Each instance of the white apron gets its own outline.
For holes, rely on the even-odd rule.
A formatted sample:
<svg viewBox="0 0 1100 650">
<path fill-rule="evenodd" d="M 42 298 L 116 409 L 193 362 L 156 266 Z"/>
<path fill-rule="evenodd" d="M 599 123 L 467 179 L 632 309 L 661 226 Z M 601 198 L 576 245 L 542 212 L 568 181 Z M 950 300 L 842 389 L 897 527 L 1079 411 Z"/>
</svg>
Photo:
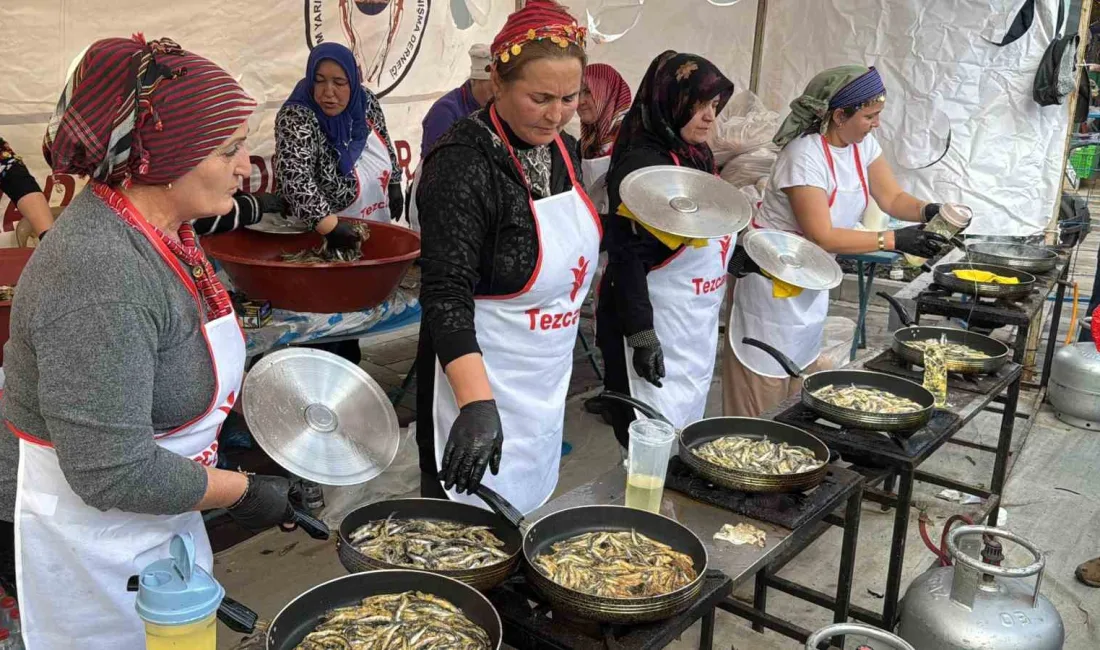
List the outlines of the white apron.
<svg viewBox="0 0 1100 650">
<path fill-rule="evenodd" d="M 607 191 L 607 181 L 606 177 L 610 167 L 611 155 L 588 159 L 582 159 L 582 175 L 586 191 L 590 198 L 598 214 L 607 214 L 609 207 L 609 201 Z"/>
<path fill-rule="evenodd" d="M 626 344 L 626 363 L 631 395 L 655 407 L 678 429 L 703 418 L 713 374 L 717 349 L 720 309 L 726 289 L 728 259 L 735 242 L 733 235 L 711 240 L 702 248 L 683 247 L 662 264 L 651 269 L 647 275 L 648 292 L 653 312 L 653 325 L 664 354 L 665 374 L 660 389 L 635 373 L 632 361 L 632 351 Z M 679 158 L 673 153 L 673 160 L 679 165 Z"/>
<path fill-rule="evenodd" d="M 741 364 L 758 375 L 774 378 L 785 378 L 789 376 L 773 358 L 762 350 L 741 343 L 745 336 L 766 342 L 790 357 L 797 366 L 804 368 L 815 362 L 820 354 L 824 325 L 828 312 L 829 292 L 804 290 L 796 297 L 777 299 L 772 296 L 772 281 L 758 274 L 750 274 L 736 281 L 729 322 L 729 334 L 734 352 Z M 833 177 L 834 189 L 828 200 L 833 227 L 855 229 L 869 203 L 869 194 L 858 145 L 854 144 L 853 158 L 860 183 L 859 188 L 842 188 L 838 185 L 832 154 L 823 135 L 821 140 L 826 160 Z M 752 226 L 756 228 L 773 228 L 772 224 L 761 222 L 767 218 L 758 211 L 759 220 L 754 219 Z"/>
<path fill-rule="evenodd" d="M 387 145 L 378 132 L 373 129 L 363 150 L 354 167 L 358 186 L 357 196 L 349 206 L 337 213 L 337 216 L 361 220 L 386 223 L 390 221 L 389 199 L 388 188 L 392 175 L 392 164 Z"/>
<path fill-rule="evenodd" d="M 61 470 L 53 446 L 7 425 L 20 439 L 17 498 L 14 517 L 16 566 L 23 638 L 28 650 L 68 650 L 75 647 L 114 650 L 145 647 L 144 625 L 135 610 L 135 594 L 126 592 L 127 579 L 155 560 L 169 557 L 169 543 L 173 535 L 191 531 L 197 544 L 199 566 L 211 572 L 212 554 L 201 513 L 191 512 L 178 515 L 151 515 L 111 510 L 105 512 L 89 506 L 71 489 Z M 234 313 L 205 324 L 203 330 L 216 376 L 216 390 L 206 411 L 189 424 L 159 435 L 155 441 L 163 448 L 211 467 L 216 464 L 219 430 L 237 398 L 244 372 L 245 340 Z M 187 287 L 201 311 L 201 296 L 178 260 L 143 222 L 144 234 Z"/>
<path fill-rule="evenodd" d="M 571 191 L 530 202 L 540 246 L 537 266 L 525 289 L 513 295 L 475 297 L 475 327 L 486 370 L 501 419 L 504 441 L 498 475 L 486 471 L 482 483 L 498 492 L 522 513 L 531 512 L 546 502 L 556 487 L 560 461 L 565 402 L 571 375 L 581 305 L 587 294 L 596 266 L 602 232 L 599 219 L 582 187 L 578 187 L 568 152 L 559 137 L 556 141 L 573 184 Z M 445 446 L 458 411 L 451 386 L 437 360 L 435 375 L 433 413 L 436 468 L 440 468 Z M 448 491 L 449 498 L 486 508 L 478 497 L 459 493 Z M 489 112 L 500 138 L 507 141 L 494 108 Z M 513 160 L 523 177 L 522 167 L 511 150 Z"/>
</svg>

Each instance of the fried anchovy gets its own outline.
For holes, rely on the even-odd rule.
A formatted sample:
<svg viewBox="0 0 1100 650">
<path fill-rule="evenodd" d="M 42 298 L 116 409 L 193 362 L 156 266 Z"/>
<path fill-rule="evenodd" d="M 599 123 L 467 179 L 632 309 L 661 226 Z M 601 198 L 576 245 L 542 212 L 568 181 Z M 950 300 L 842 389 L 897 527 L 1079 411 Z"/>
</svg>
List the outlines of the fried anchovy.
<svg viewBox="0 0 1100 650">
<path fill-rule="evenodd" d="M 552 544 L 550 553 L 539 555 L 534 564 L 541 573 L 554 582 L 567 588 L 598 597 L 626 598 L 655 596 L 670 593 L 692 582 L 698 576 L 691 557 L 649 537 L 632 530 L 617 532 L 590 532 Z"/>
<path fill-rule="evenodd" d="M 385 520 L 372 521 L 351 532 L 350 541 L 360 552 L 372 558 L 389 564 L 427 570 L 466 570 L 487 567 L 508 559 L 510 555 L 502 549 L 506 545 L 486 526 L 473 526 L 457 522 L 422 519 L 394 519 L 392 515 Z"/>
<path fill-rule="evenodd" d="M 819 460 L 811 449 L 800 446 L 792 446 L 785 442 L 775 443 L 766 438 L 758 439 L 741 436 L 726 436 L 710 441 L 691 450 L 694 455 L 721 468 L 771 475 L 795 474 L 814 470 L 823 465 L 824 461 Z"/>
<path fill-rule="evenodd" d="M 329 250 L 327 240 L 323 240 L 321 245 L 316 248 L 307 249 L 293 253 L 284 253 L 280 256 L 282 261 L 300 264 L 330 263 L 337 262 L 355 262 L 362 258 L 361 245 L 353 249 L 343 249 Z M 359 237 L 361 243 L 369 239 L 370 233 L 369 228 L 364 224 L 353 224 L 351 227 Z"/>
<path fill-rule="evenodd" d="M 858 410 L 866 413 L 887 414 L 898 414 L 914 412 L 921 410 L 921 405 L 914 401 L 882 390 L 851 385 L 847 386 L 830 385 L 820 389 L 813 393 L 815 397 L 838 407 Z"/>
</svg>

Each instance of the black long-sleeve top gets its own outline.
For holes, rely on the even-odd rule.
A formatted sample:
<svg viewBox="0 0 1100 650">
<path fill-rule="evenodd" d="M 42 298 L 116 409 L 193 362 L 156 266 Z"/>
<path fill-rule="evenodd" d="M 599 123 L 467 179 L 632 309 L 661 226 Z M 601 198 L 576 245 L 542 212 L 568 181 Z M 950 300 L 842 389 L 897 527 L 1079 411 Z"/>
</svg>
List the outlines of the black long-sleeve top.
<svg viewBox="0 0 1100 650">
<path fill-rule="evenodd" d="M 417 434 L 422 471 L 435 475 L 433 405 L 436 362 L 444 366 L 460 356 L 479 351 L 474 322 L 474 296 L 505 295 L 520 291 L 529 281 L 537 262 L 539 244 L 526 188 L 503 142 L 493 133 L 488 111 L 483 109 L 456 123 L 435 145 L 422 165 L 416 198 L 421 226 L 421 295 L 422 317 L 418 351 Z M 506 134 L 531 181 L 534 201 L 572 189 L 565 163 L 557 146 L 531 147 L 514 135 L 505 125 Z M 561 134 L 580 184 L 580 159 L 575 138 Z"/>
<path fill-rule="evenodd" d="M 0 137 L 0 193 L 8 196 L 12 203 L 17 204 L 25 195 L 41 191 L 40 187 L 23 162 L 15 153 L 4 139 Z"/>
</svg>

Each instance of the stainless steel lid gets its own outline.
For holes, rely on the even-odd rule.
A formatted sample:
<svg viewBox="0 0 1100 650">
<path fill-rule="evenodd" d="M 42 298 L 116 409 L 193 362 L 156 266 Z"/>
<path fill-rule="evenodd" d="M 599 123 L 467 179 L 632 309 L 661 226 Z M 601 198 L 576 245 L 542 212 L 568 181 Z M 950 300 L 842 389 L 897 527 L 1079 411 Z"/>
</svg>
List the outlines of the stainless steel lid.
<svg viewBox="0 0 1100 650">
<path fill-rule="evenodd" d="M 827 290 L 840 285 L 843 279 L 843 272 L 833 256 L 820 247 L 799 235 L 779 230 L 761 229 L 751 229 L 740 238 L 747 253 L 764 271 L 784 282 L 808 290 Z"/>
<path fill-rule="evenodd" d="M 733 185 L 711 174 L 688 168 L 673 166 L 651 166 L 631 172 L 621 183 L 620 194 L 623 202 L 639 221 L 660 231 L 683 237 L 700 238 L 715 238 L 739 232 L 748 224 L 751 217 L 751 207 L 747 198 Z"/>
<path fill-rule="evenodd" d="M 272 213 L 265 213 L 257 223 L 245 227 L 252 230 L 269 234 L 301 234 L 309 231 L 308 226 L 299 221 L 290 219 L 281 215 Z"/>
<path fill-rule="evenodd" d="M 383 389 L 361 368 L 331 353 L 305 348 L 288 348 L 267 355 L 248 373 L 243 390 L 243 407 L 246 420 L 254 437 L 264 451 L 284 469 L 302 478 L 321 484 L 338 486 L 360 484 L 380 475 L 393 462 L 399 443 L 399 426 L 395 412 Z"/>
</svg>

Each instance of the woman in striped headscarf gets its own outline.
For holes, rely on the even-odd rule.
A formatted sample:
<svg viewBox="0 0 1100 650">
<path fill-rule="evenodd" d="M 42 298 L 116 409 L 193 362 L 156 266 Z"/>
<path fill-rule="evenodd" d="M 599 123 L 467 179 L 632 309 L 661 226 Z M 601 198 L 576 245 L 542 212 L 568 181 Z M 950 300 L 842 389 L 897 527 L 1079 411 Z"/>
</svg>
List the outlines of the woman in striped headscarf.
<svg viewBox="0 0 1100 650">
<path fill-rule="evenodd" d="M 63 91 L 45 136 L 44 155 L 54 171 L 88 177 L 88 185 L 71 203 L 31 259 L 19 281 L 11 316 L 11 337 L 5 347 L 2 411 L 8 435 L 0 437 L 0 519 L 14 522 L 15 546 L 3 538 L 0 563 L 15 562 L 25 644 L 38 650 L 145 647 L 144 630 L 125 582 L 151 562 L 169 556 L 169 542 L 175 534 L 193 534 L 198 564 L 209 571 L 213 560 L 200 511 L 224 507 L 243 527 L 258 530 L 284 523 L 291 514 L 287 479 L 216 470 L 218 430 L 238 397 L 245 359 L 245 342 L 227 293 L 197 243 L 190 221 L 231 211 L 239 180 L 251 170 L 244 140 L 255 103 L 224 69 L 166 39 L 150 41 L 137 37 L 99 40 L 85 52 Z"/>
<path fill-rule="evenodd" d="M 585 67 L 582 88 L 577 107 L 577 115 L 581 123 L 581 138 L 580 142 L 583 174 L 587 190 L 600 214 L 606 213 L 607 205 L 606 175 L 609 168 L 613 146 L 623 119 L 630 108 L 632 99 L 629 86 L 614 68 L 607 64 L 595 63 Z"/>
<path fill-rule="evenodd" d="M 872 132 L 877 128 L 886 100 L 886 89 L 876 69 L 853 65 L 829 69 L 813 78 L 801 96 L 791 103 L 791 111 L 773 141 L 782 148 L 752 227 L 782 230 L 802 235 L 831 253 L 863 253 L 888 250 L 933 257 L 947 241 L 936 233 L 923 231 L 923 223 L 939 213 L 939 204 L 922 201 L 901 190 Z M 723 365 L 724 412 L 728 416 L 758 416 L 801 388 L 770 355 L 741 341 L 746 337 L 764 341 L 793 359 L 798 367 L 819 370 L 824 324 L 828 310 L 828 291 L 803 290 L 794 294 L 776 287 L 765 276 L 753 272 L 736 280 Z M 884 212 L 900 220 L 920 223 L 907 228 L 875 232 L 855 229 L 873 197 Z M 734 260 L 748 258 L 735 252 Z"/>
</svg>

